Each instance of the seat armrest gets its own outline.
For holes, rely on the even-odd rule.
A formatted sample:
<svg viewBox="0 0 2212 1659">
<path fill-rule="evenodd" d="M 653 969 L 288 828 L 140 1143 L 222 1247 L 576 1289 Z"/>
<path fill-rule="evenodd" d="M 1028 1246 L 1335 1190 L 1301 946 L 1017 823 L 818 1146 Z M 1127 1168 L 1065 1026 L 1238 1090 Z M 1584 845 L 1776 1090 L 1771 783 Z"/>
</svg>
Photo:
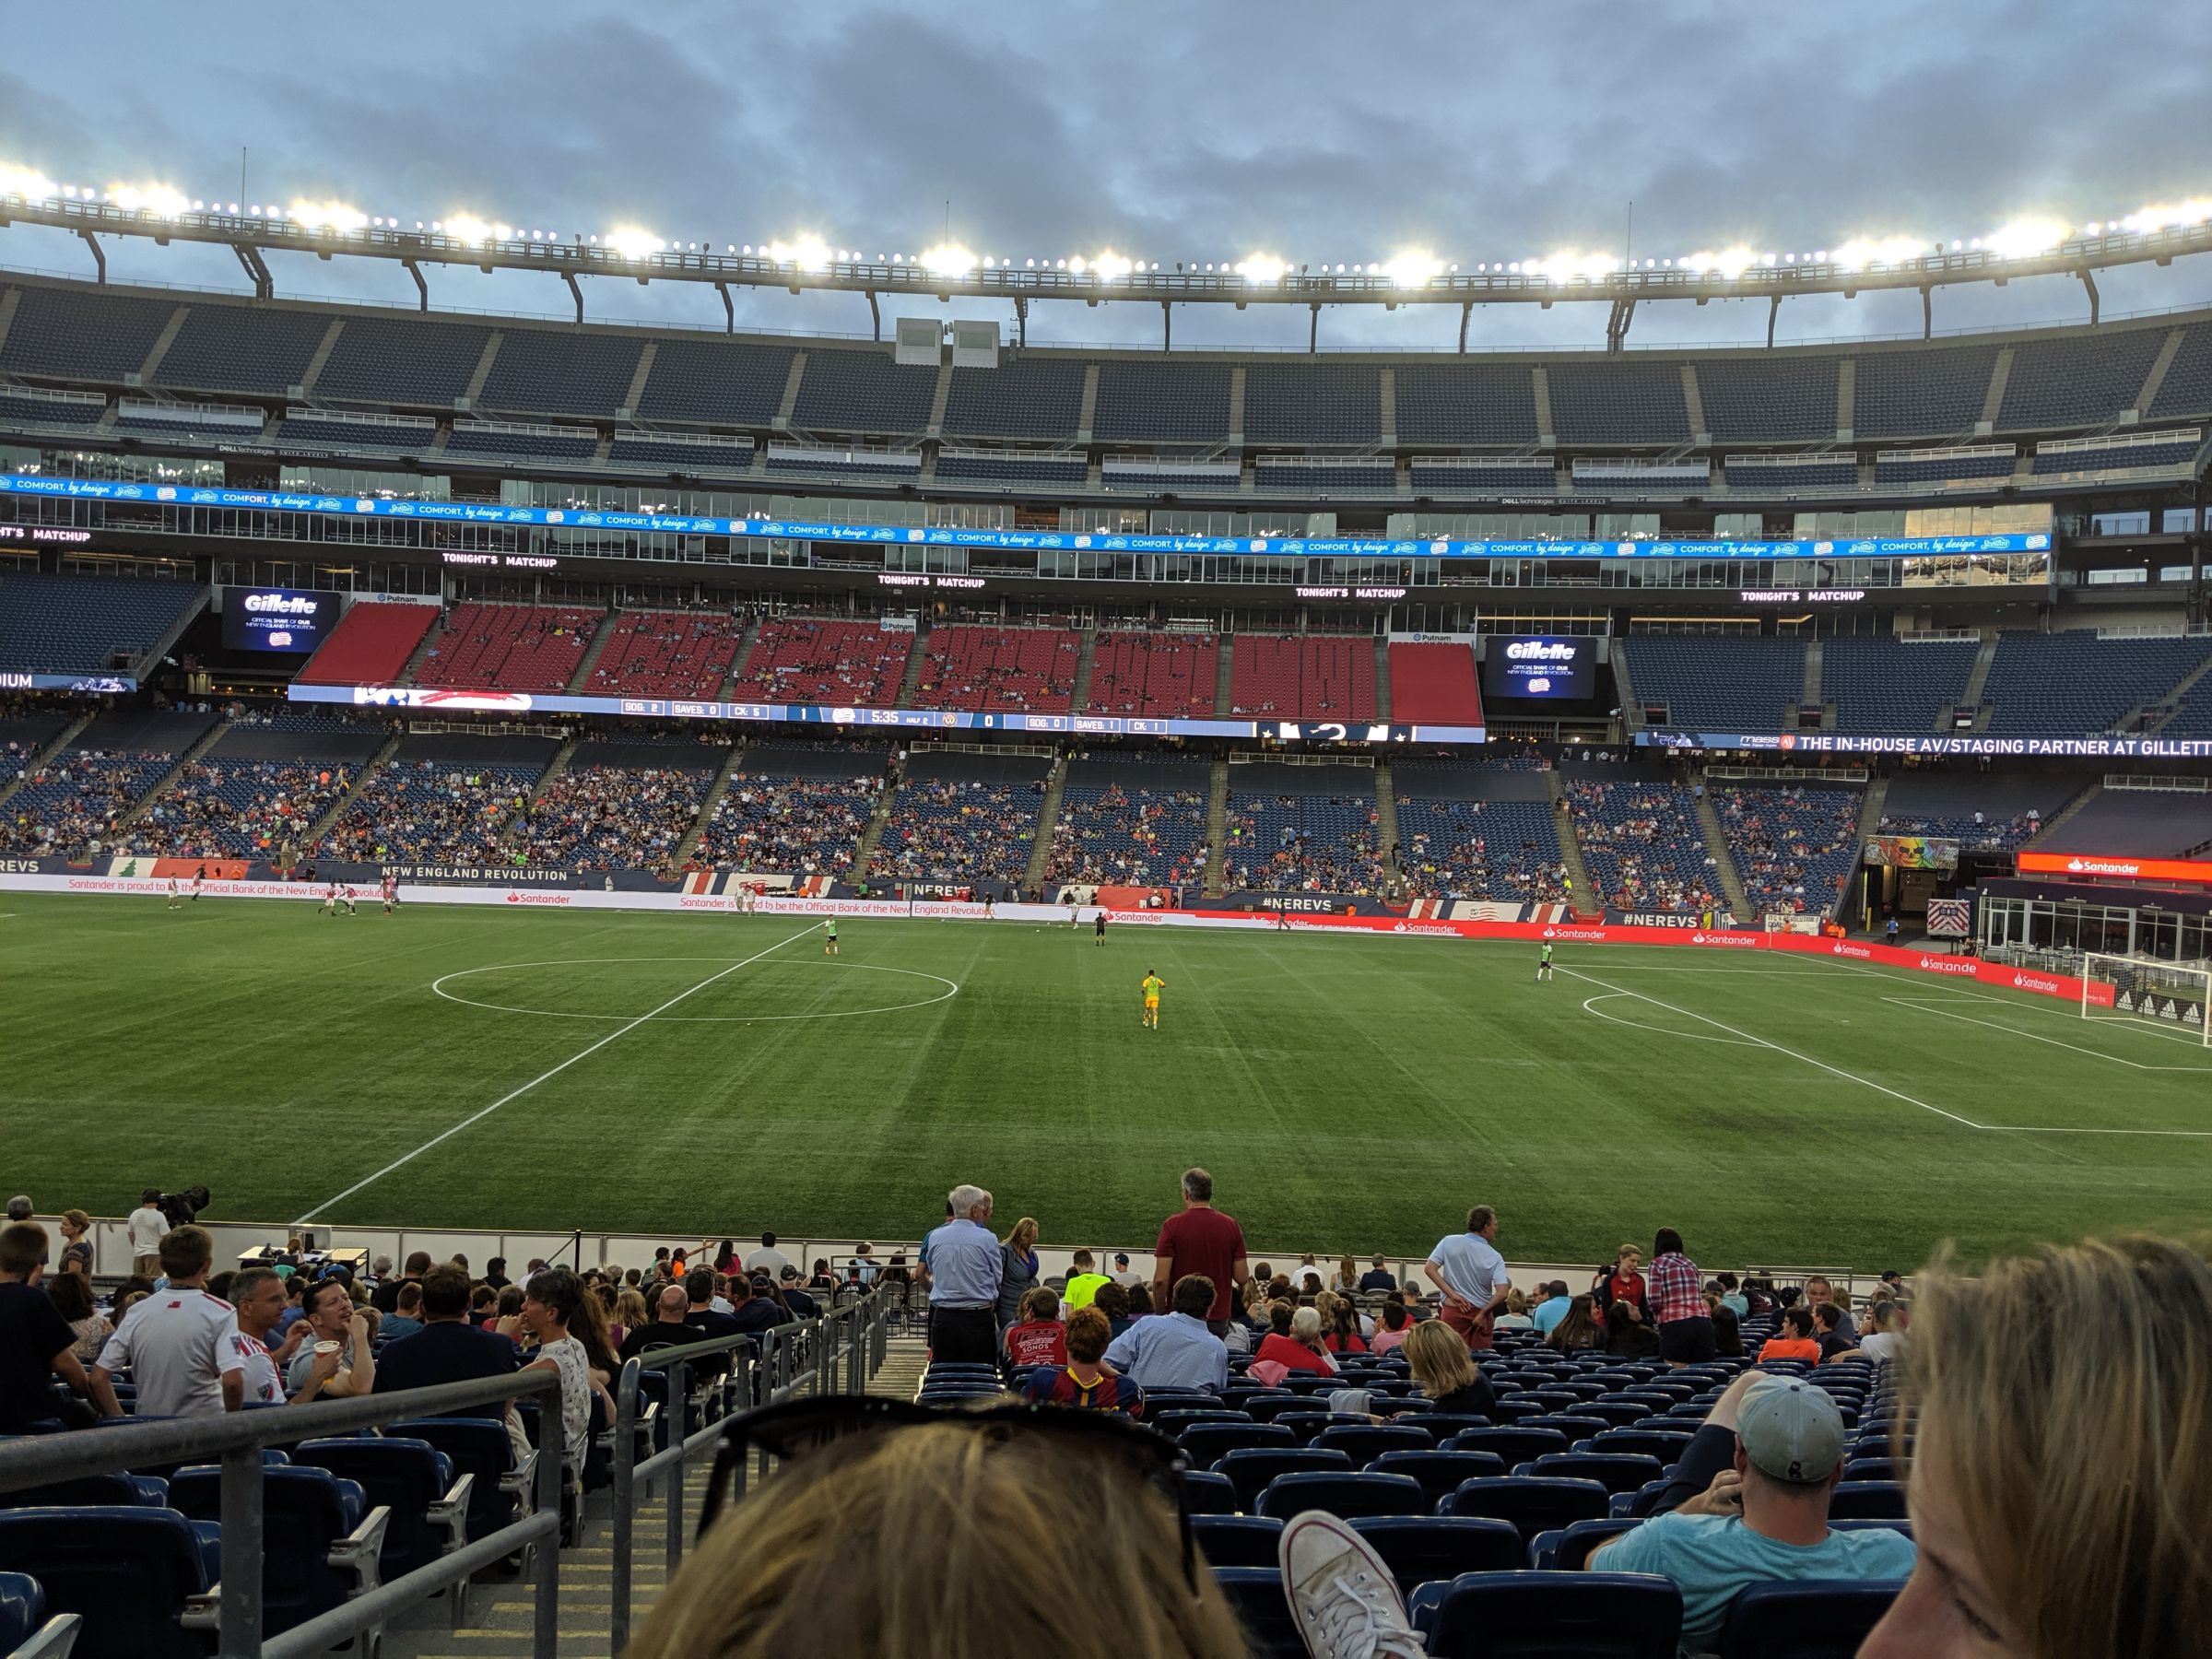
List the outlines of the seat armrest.
<svg viewBox="0 0 2212 1659">
<path fill-rule="evenodd" d="M 535 1473 L 540 1453 L 534 1447 L 527 1455 L 519 1460 L 515 1466 L 500 1477 L 500 1485 L 501 1490 L 520 1498 L 522 1509 L 526 1512 L 535 1507 Z"/>
<path fill-rule="evenodd" d="M 8 1659 L 67 1659 L 80 1633 L 83 1618 L 79 1614 L 57 1614 L 48 1619 L 21 1644 L 12 1650 Z"/>
<path fill-rule="evenodd" d="M 473 1472 L 461 1475 L 441 1499 L 426 1507 L 426 1518 L 431 1526 L 443 1528 L 448 1535 L 440 1553 L 450 1553 L 465 1543 L 465 1527 L 475 1477 Z"/>
<path fill-rule="evenodd" d="M 352 1533 L 333 1546 L 326 1559 L 332 1567 L 354 1571 L 357 1580 L 353 1594 L 358 1595 L 377 1587 L 380 1582 L 379 1558 L 391 1515 L 389 1506 L 379 1505 L 372 1508 Z"/>
<path fill-rule="evenodd" d="M 220 1582 L 211 1585 L 206 1592 L 188 1596 L 183 1609 L 179 1616 L 179 1626 L 184 1630 L 214 1631 L 220 1628 Z"/>
</svg>

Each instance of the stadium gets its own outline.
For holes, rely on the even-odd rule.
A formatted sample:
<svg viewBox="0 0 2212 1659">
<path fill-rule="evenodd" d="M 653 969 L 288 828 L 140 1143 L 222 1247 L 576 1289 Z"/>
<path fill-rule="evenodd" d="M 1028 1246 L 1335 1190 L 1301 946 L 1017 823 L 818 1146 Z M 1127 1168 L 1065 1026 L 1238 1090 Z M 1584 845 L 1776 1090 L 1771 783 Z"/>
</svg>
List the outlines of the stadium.
<svg viewBox="0 0 2212 1659">
<path fill-rule="evenodd" d="M 922 252 L 520 228 L 428 197 L 403 215 L 52 178 L 71 158 L 0 155 L 0 1091 L 8 1362 L 36 1361 L 0 1404 L 0 1651 L 26 1654 L 988 1652 L 1054 1639 L 1053 1614 L 997 1606 L 950 1571 L 935 1603 L 746 1600 L 782 1508 L 896 1473 L 812 1441 L 1027 1395 L 1140 1418 L 1172 1499 L 1087 1512 L 1103 1560 L 1182 1545 L 1191 1594 L 1154 1628 L 1119 1589 L 1127 1647 L 1187 1653 L 1895 1653 L 1938 1514 L 1909 1459 L 1947 1371 L 1905 1369 L 1912 1317 L 1954 1363 L 1982 1306 L 2057 1307 L 2091 1274 L 2115 1388 L 2133 1338 L 2105 1328 L 2152 1279 L 2192 1340 L 2212 1326 L 2201 1250 L 2140 1242 L 2124 1271 L 2077 1241 L 2202 1235 L 2212 1185 L 2212 405 L 2211 204 L 1785 251 L 1360 261 L 985 253 L 940 239 Z M 1772 1396 L 1801 1446 L 1822 1433 L 1824 1571 L 1752 1573 L 1715 1603 L 1664 1555 L 1673 1513 L 1754 1526 Z M 2060 1641 L 2060 1611 L 1983 1610 L 2018 1653 L 2202 1653 L 2203 1535 L 2126 1581 L 2171 1623 Z M 162 1303 L 218 1309 L 224 1360 L 184 1396 L 151 1329 Z M 1918 311 L 1900 337 L 1778 335 L 1793 311 L 1887 301 Z M 1747 303 L 1764 339 L 1644 345 L 1660 318 Z M 1214 1204 L 1236 1218 L 1235 1282 L 1185 1295 Z M 47 1289 L 83 1273 L 70 1363 L 46 1365 Z M 856 1549 L 900 1554 L 890 1497 L 840 1512 Z M 424 1368 L 441 1321 L 499 1350 L 483 1370 Z M 1073 1494 L 1103 1477 L 1060 1447 L 1022 1478 Z M 1222 1374 L 1196 1384 L 1151 1349 L 1211 1340 Z M 1584 333 L 1486 344 L 1477 311 Z M 1384 349 L 1403 313 L 1441 321 L 1447 344 Z M 2018 1397 L 2017 1427 L 2058 1444 L 2076 1426 Z M 2077 317 L 1988 322 L 2020 289 Z M 2149 281 L 2169 307 L 2108 312 L 2103 290 Z M 1700 1509 L 1734 1448 L 1737 1509 Z M 1088 346 L 1064 331 L 1104 309 L 1118 337 Z"/>
</svg>

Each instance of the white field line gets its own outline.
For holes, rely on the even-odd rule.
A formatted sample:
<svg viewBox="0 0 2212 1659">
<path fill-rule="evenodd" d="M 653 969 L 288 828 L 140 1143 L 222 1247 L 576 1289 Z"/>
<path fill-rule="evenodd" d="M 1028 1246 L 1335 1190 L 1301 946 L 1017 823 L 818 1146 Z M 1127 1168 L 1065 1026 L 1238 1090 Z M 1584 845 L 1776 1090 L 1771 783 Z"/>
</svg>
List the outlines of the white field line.
<svg viewBox="0 0 2212 1659">
<path fill-rule="evenodd" d="M 384 1178 L 423 1154 L 677 1005 L 737 971 L 816 931 L 812 925 L 722 970 L 685 990 L 651 1011 L 629 1021 L 383 1167 L 374 1173 L 305 1212 L 290 1225 L 297 1227 L 308 1223 L 325 1211 Z"/>
<path fill-rule="evenodd" d="M 1900 996 L 1881 998 L 1888 1003 L 2034 1041 L 2140 1071 L 2179 1073 L 2212 1073 L 2212 1065 L 2161 1065 L 2146 1064 L 2045 1035 L 1947 1009 L 1937 998 L 1919 999 Z M 1996 1001 L 1993 999 L 1975 998 L 1978 1003 Z M 2013 1006 L 2000 1003 L 2000 1006 Z"/>
<path fill-rule="evenodd" d="M 1641 993 L 1628 991 L 1571 969 L 1559 967 L 1557 971 L 1618 994 L 1633 997 L 1703 1023 L 1755 1044 L 1947 1119 L 1971 1130 L 2018 1135 L 2100 1135 L 2156 1137 L 2212 1138 L 2212 1130 L 2136 1129 L 2096 1126 L 1985 1125 L 1723 1022 Z"/>
</svg>

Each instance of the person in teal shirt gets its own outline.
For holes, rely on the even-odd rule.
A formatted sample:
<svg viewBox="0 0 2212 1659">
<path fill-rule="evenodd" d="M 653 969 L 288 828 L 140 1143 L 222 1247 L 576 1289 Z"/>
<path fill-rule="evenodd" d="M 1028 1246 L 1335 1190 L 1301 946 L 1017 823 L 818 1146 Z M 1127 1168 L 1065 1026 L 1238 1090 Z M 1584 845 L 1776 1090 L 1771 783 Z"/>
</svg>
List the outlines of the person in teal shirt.
<svg viewBox="0 0 2212 1659">
<path fill-rule="evenodd" d="M 1685 1655 L 1712 1653 L 1732 1601 L 1744 1591 L 1763 1583 L 1820 1580 L 1903 1580 L 1915 1568 L 1915 1545 L 1903 1533 L 1883 1528 L 1838 1533 L 1828 1524 L 1832 1491 L 1841 1475 L 1845 1433 L 1840 1412 L 1827 1393 L 1802 1379 L 1751 1371 L 1731 1384 L 1676 1470 L 1675 1480 L 1710 1478 L 1710 1485 L 1672 1511 L 1645 1522 L 1594 1550 L 1584 1565 L 1593 1571 L 1654 1573 L 1675 1582 L 1685 1605 L 1679 1648 Z M 1733 1454 L 1718 1468 L 1722 1441 L 1733 1441 Z"/>
</svg>

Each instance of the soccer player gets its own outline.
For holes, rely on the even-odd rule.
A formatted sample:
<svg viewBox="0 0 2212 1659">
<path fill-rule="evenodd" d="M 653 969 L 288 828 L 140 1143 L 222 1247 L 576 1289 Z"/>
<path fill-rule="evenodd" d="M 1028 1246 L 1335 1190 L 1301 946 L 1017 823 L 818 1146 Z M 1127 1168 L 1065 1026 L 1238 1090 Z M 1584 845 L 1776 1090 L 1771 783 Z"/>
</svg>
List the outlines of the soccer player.
<svg viewBox="0 0 2212 1659">
<path fill-rule="evenodd" d="M 387 871 L 381 878 L 381 892 L 383 912 L 388 915 L 394 912 L 398 906 L 395 877 Z"/>
<path fill-rule="evenodd" d="M 206 865 L 202 865 L 196 870 L 192 884 L 191 900 L 195 902 L 201 897 L 206 877 Z"/>
<path fill-rule="evenodd" d="M 1550 982 L 1553 978 L 1553 955 L 1554 947 L 1551 942 L 1546 940 L 1541 947 L 1539 962 L 1535 977 L 1537 982 Z"/>
<path fill-rule="evenodd" d="M 356 905 L 356 889 L 348 883 L 342 887 L 342 900 L 347 914 L 350 916 L 358 915 Z"/>
<path fill-rule="evenodd" d="M 337 908 L 339 901 L 339 886 L 334 877 L 325 890 L 320 908 L 335 917 L 337 913 Z"/>
<path fill-rule="evenodd" d="M 839 953 L 837 924 L 833 916 L 824 923 L 825 941 L 825 955 L 829 957 L 836 957 Z"/>
<path fill-rule="evenodd" d="M 1095 946 L 1101 947 L 1105 942 L 1109 912 L 1101 906 L 1095 919 Z"/>
<path fill-rule="evenodd" d="M 181 906 L 182 893 L 176 878 L 172 876 L 168 879 L 167 891 L 168 900 L 167 909 L 173 911 Z"/>
<path fill-rule="evenodd" d="M 1159 998 L 1165 983 L 1149 969 L 1141 984 L 1144 1000 L 1144 1024 L 1151 1029 L 1159 1030 Z"/>
</svg>

